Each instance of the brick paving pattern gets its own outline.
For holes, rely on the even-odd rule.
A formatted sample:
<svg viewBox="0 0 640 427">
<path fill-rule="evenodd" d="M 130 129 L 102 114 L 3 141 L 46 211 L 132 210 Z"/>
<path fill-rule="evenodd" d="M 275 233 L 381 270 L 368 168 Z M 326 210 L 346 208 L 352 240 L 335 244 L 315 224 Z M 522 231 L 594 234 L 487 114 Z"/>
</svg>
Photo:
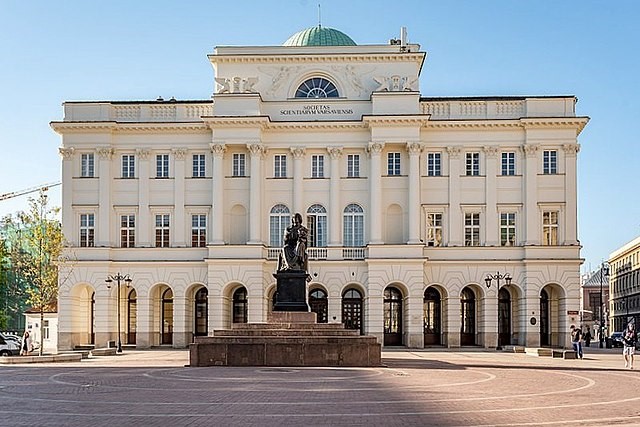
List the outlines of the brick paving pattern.
<svg viewBox="0 0 640 427">
<path fill-rule="evenodd" d="M 557 425 L 575 426 L 640 425 L 640 372 L 626 369 L 619 351 L 594 349 L 582 360 L 565 360 L 480 350 L 447 351 L 398 349 L 383 351 L 384 368 L 267 368 L 223 367 L 189 368 L 187 351 L 128 351 L 121 355 L 89 359 L 74 363 L 15 365 L 0 366 L 0 426 L 248 426 L 354 425 L 381 426 L 484 426 Z"/>
</svg>

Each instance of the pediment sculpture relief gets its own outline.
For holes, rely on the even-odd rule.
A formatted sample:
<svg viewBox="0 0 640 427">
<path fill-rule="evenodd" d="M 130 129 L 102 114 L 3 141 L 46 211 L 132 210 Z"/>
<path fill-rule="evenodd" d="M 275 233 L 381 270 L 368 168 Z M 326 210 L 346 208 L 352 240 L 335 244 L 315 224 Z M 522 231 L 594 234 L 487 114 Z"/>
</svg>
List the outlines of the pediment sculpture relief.
<svg viewBox="0 0 640 427">
<path fill-rule="evenodd" d="M 236 76 L 232 78 L 215 77 L 215 81 L 218 85 L 218 89 L 217 93 L 221 94 L 224 93 L 254 93 L 257 91 L 253 88 L 258 81 L 258 77 L 251 77 L 243 78 Z"/>
<path fill-rule="evenodd" d="M 388 91 L 392 92 L 405 91 L 418 91 L 418 76 L 407 76 L 403 77 L 398 75 L 393 75 L 391 76 L 379 76 L 373 77 L 374 81 L 380 86 L 374 91 Z"/>
</svg>

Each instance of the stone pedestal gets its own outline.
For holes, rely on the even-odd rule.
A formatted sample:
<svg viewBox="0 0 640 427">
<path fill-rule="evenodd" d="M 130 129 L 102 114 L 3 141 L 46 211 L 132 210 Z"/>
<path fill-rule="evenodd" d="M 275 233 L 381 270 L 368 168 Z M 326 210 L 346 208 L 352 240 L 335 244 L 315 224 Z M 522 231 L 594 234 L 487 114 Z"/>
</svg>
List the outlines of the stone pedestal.
<svg viewBox="0 0 640 427">
<path fill-rule="evenodd" d="M 276 301 L 274 305 L 273 311 L 280 312 L 309 312 L 310 310 L 307 303 L 306 286 L 307 273 L 302 270 L 292 270 L 290 271 L 279 271 L 273 275 L 277 281 L 277 286 Z"/>
</svg>

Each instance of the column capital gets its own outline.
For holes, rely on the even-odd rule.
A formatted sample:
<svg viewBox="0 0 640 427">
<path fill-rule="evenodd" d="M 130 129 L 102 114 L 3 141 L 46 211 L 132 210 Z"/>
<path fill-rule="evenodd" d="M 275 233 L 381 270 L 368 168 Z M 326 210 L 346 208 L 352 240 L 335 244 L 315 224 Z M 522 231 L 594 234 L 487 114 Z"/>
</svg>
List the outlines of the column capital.
<svg viewBox="0 0 640 427">
<path fill-rule="evenodd" d="M 568 144 L 563 144 L 562 148 L 567 156 L 575 156 L 580 150 L 580 145 L 576 143 L 572 143 Z"/>
<path fill-rule="evenodd" d="M 332 159 L 338 159 L 342 156 L 343 152 L 343 147 L 339 146 L 341 147 L 327 147 L 327 151 Z"/>
<path fill-rule="evenodd" d="M 59 153 L 63 158 L 65 160 L 71 160 L 73 156 L 75 149 L 72 147 L 69 148 L 59 147 Z"/>
<path fill-rule="evenodd" d="M 446 147 L 447 152 L 450 158 L 456 159 L 459 158 L 461 152 L 461 148 L 457 146 L 448 146 L 450 147 Z"/>
<path fill-rule="evenodd" d="M 263 157 L 266 153 L 267 149 L 266 148 L 263 144 L 257 143 L 249 143 L 246 145 L 252 157 L 258 156 Z"/>
<path fill-rule="evenodd" d="M 188 150 L 184 148 L 178 148 L 176 149 L 171 149 L 171 152 L 174 156 L 176 160 L 184 160 L 186 156 Z"/>
<path fill-rule="evenodd" d="M 385 145 L 383 142 L 370 142 L 367 147 L 367 151 L 371 156 L 376 155 L 380 155 Z"/>
<path fill-rule="evenodd" d="M 96 150 L 97 153 L 102 160 L 111 160 L 113 156 L 115 151 L 112 147 L 108 146 L 104 146 L 106 147 L 97 147 Z"/>
<path fill-rule="evenodd" d="M 497 146 L 484 146 L 483 149 L 484 152 L 486 157 L 489 158 L 493 158 L 497 157 L 498 151 L 499 151 Z"/>
<path fill-rule="evenodd" d="M 301 146 L 296 146 L 294 147 L 290 147 L 290 151 L 295 159 L 302 159 L 304 156 L 306 152 L 306 148 Z"/>
<path fill-rule="evenodd" d="M 135 150 L 135 153 L 140 159 L 147 160 L 150 154 L 150 150 L 145 148 L 140 148 Z"/>
<path fill-rule="evenodd" d="M 223 157 L 224 154 L 226 150 L 226 145 L 222 143 L 210 143 L 209 146 L 210 146 L 210 150 L 212 153 L 214 157 Z"/>
<path fill-rule="evenodd" d="M 524 144 L 521 148 L 524 154 L 528 157 L 532 157 L 536 156 L 539 149 L 539 145 L 537 144 Z"/>
<path fill-rule="evenodd" d="M 423 149 L 423 145 L 419 142 L 414 141 L 412 142 L 407 142 L 406 147 L 408 152 L 411 156 L 415 155 L 419 155 L 422 151 Z"/>
</svg>

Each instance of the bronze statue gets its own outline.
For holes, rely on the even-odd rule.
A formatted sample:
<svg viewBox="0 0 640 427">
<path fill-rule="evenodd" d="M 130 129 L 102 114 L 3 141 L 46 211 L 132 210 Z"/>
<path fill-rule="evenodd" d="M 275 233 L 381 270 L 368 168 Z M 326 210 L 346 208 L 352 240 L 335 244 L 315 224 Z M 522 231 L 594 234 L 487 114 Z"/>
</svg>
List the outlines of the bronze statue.
<svg viewBox="0 0 640 427">
<path fill-rule="evenodd" d="M 284 245 L 279 256 L 278 267 L 278 271 L 308 271 L 308 257 L 306 252 L 308 241 L 308 229 L 302 225 L 302 214 L 296 213 L 292 220 L 292 225 L 288 226 L 284 235 Z"/>
</svg>

